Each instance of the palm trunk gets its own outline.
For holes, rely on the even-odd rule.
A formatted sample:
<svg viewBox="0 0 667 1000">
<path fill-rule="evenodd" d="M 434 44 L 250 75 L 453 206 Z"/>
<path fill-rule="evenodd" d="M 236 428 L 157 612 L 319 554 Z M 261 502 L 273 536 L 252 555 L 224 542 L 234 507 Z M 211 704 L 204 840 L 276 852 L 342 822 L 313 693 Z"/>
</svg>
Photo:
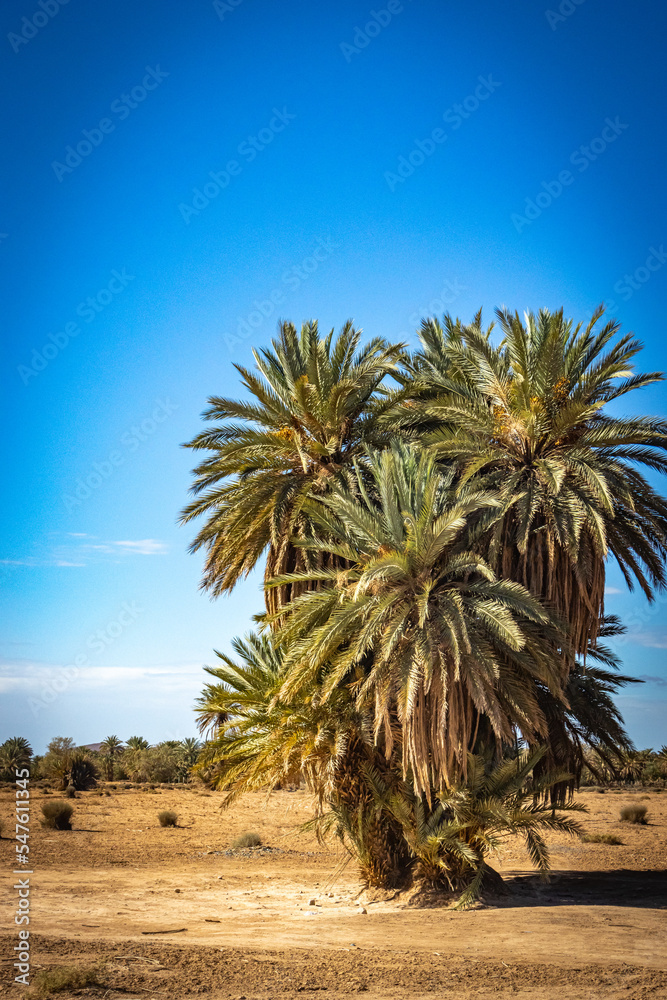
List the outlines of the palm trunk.
<svg viewBox="0 0 667 1000">
<path fill-rule="evenodd" d="M 349 744 L 345 754 L 336 766 L 335 786 L 331 801 L 332 808 L 340 817 L 355 847 L 360 866 L 361 877 L 367 887 L 391 888 L 405 881 L 409 864 L 409 852 L 400 827 L 396 820 L 378 805 L 372 791 L 364 777 L 363 768 L 370 765 L 390 781 L 395 776 L 384 757 L 358 739 L 353 739 Z"/>
</svg>

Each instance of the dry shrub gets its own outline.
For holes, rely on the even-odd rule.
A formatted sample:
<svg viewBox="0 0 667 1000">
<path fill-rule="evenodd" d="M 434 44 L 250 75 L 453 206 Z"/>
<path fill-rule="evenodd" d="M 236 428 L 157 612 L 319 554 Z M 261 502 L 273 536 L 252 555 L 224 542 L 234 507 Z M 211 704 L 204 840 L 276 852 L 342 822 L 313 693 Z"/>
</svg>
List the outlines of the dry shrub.
<svg viewBox="0 0 667 1000">
<path fill-rule="evenodd" d="M 63 830 L 71 830 L 72 826 L 70 821 L 74 810 L 70 804 L 62 800 L 55 800 L 44 804 L 40 807 L 44 817 L 41 821 L 42 826 L 50 829 Z"/>
<path fill-rule="evenodd" d="M 262 841 L 260 836 L 253 832 L 244 832 L 232 842 L 232 849 L 239 849 L 257 847 L 262 846 Z"/>
<path fill-rule="evenodd" d="M 622 842 L 619 838 L 612 834 L 586 834 L 582 837 L 582 841 L 586 843 L 599 843 L 613 845 L 622 845 Z"/>
<path fill-rule="evenodd" d="M 76 798 L 76 792 L 73 786 L 69 785 L 64 792 L 64 796 L 69 799 Z"/>
<path fill-rule="evenodd" d="M 47 969 L 42 969 L 36 973 L 33 983 L 37 996 L 42 997 L 48 997 L 55 993 L 80 989 L 90 986 L 105 986 L 104 966 L 99 965 L 87 967 L 63 966 Z"/>
<path fill-rule="evenodd" d="M 627 805 L 622 808 L 620 814 L 620 820 L 623 822 L 646 825 L 647 823 L 647 806 L 631 805 Z"/>
<path fill-rule="evenodd" d="M 176 827 L 178 819 L 177 815 L 174 811 L 164 810 L 158 813 L 158 819 L 161 827 Z"/>
</svg>

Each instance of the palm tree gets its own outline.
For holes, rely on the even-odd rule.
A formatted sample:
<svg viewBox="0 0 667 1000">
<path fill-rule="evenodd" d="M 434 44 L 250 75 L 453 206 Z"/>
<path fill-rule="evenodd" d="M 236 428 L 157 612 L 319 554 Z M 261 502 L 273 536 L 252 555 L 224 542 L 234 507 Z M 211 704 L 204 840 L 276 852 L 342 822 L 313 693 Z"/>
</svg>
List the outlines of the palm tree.
<svg viewBox="0 0 667 1000">
<path fill-rule="evenodd" d="M 549 851 L 542 830 L 555 830 L 576 836 L 583 832 L 575 821 L 560 815 L 544 800 L 551 784 L 562 780 L 563 775 L 555 774 L 537 779 L 533 773 L 544 752 L 543 748 L 520 751 L 517 755 L 492 764 L 489 756 L 469 755 L 466 780 L 440 793 L 431 808 L 407 785 L 391 793 L 377 776 L 371 776 L 376 798 L 400 823 L 411 852 L 414 877 L 428 886 L 443 886 L 452 892 L 461 894 L 456 908 L 465 908 L 478 899 L 485 882 L 498 889 L 502 888 L 502 878 L 488 865 L 488 856 L 497 852 L 507 837 L 522 835 L 532 861 L 543 877 L 548 874 L 550 867 Z M 569 802 L 559 808 L 571 811 L 585 811 L 585 807 Z"/>
<path fill-rule="evenodd" d="M 566 782 L 551 784 L 549 794 L 552 802 L 562 804 L 580 780 L 584 764 L 598 780 L 605 780 L 608 775 L 618 774 L 622 768 L 625 754 L 635 749 L 624 727 L 621 715 L 612 697 L 621 687 L 642 682 L 631 676 L 618 673 L 620 662 L 617 656 L 605 645 L 598 641 L 594 647 L 589 648 L 587 664 L 579 657 L 568 677 L 565 689 L 566 704 L 554 698 L 547 688 L 538 687 L 538 701 L 547 721 L 545 755 L 537 764 L 538 776 L 563 768 L 570 776 Z M 599 638 L 613 637 L 626 631 L 616 616 L 607 616 L 600 625 Z"/>
<path fill-rule="evenodd" d="M 432 448 L 440 461 L 453 464 L 465 480 L 472 478 L 500 490 L 507 507 L 504 517 L 495 521 L 489 548 L 491 565 L 501 578 L 520 582 L 568 622 L 573 652 L 585 656 L 604 614 L 605 560 L 614 556 L 631 590 L 636 581 L 649 599 L 665 582 L 664 561 L 667 554 L 667 503 L 653 489 L 637 467 L 666 472 L 667 422 L 653 418 L 612 415 L 607 408 L 627 393 L 663 379 L 662 373 L 635 374 L 632 361 L 642 345 L 628 334 L 611 344 L 620 327 L 613 320 L 596 330 L 604 309 L 600 306 L 584 329 L 563 318 L 563 312 L 527 314 L 525 323 L 504 309 L 497 312 L 504 339 L 496 347 L 481 326 L 481 313 L 469 327 L 445 317 L 444 329 L 433 319 L 422 324 L 422 348 L 411 366 L 415 381 L 412 408 L 401 412 L 406 433 L 423 433 L 423 443 Z M 567 667 L 573 667 L 573 655 L 567 656 Z"/>
<path fill-rule="evenodd" d="M 132 736 L 126 740 L 126 750 L 145 750 L 149 748 L 149 742 L 143 738 L 138 736 Z"/>
<path fill-rule="evenodd" d="M 14 737 L 6 740 L 0 747 L 0 770 L 3 774 L 4 780 L 15 781 L 16 771 L 29 767 L 33 754 L 32 747 L 27 739 L 20 737 Z"/>
<path fill-rule="evenodd" d="M 299 543 L 307 549 L 332 553 L 347 566 L 279 576 L 269 586 L 297 581 L 321 588 L 307 591 L 281 610 L 280 642 L 285 646 L 286 677 L 279 694 L 292 703 L 323 673 L 322 698 L 326 699 L 352 681 L 355 671 L 363 670 L 362 679 L 353 681 L 358 710 L 372 703 L 375 740 L 381 736 L 390 753 L 398 728 L 404 777 L 409 774 L 418 792 L 430 797 L 432 789 L 457 782 L 465 773 L 468 754 L 482 725 L 489 726 L 497 741 L 512 741 L 514 726 L 534 742 L 547 728 L 536 698 L 537 681 L 562 698 L 559 665 L 552 652 L 560 634 L 541 605 L 519 583 L 497 579 L 489 566 L 469 545 L 468 524 L 500 506 L 494 495 L 455 486 L 452 473 L 438 473 L 433 456 L 398 444 L 383 452 L 369 454 L 367 470 L 358 465 L 355 485 L 336 484 L 330 495 L 309 504 L 309 516 L 324 540 L 307 539 Z"/>
<path fill-rule="evenodd" d="M 346 822 L 363 828 L 357 844 L 361 878 L 368 885 L 391 885 L 403 877 L 408 859 L 398 825 L 376 805 L 371 788 L 364 779 L 364 766 L 370 766 L 393 787 L 392 770 L 397 766 L 373 746 L 371 716 L 359 713 L 347 688 L 342 686 L 323 699 L 317 682 L 294 703 L 282 700 L 280 692 L 285 676 L 283 651 L 269 637 L 251 634 L 244 639 L 235 639 L 232 644 L 238 660 L 218 651 L 219 666 L 205 668 L 217 683 L 207 685 L 196 705 L 201 728 L 210 731 L 211 721 L 216 720 L 215 730 L 202 749 L 194 771 L 213 788 L 226 791 L 225 807 L 242 793 L 261 788 L 272 789 L 304 778 L 309 788 L 317 795 L 320 813 L 327 804 L 341 825 Z"/>
<path fill-rule="evenodd" d="M 388 430 L 380 424 L 396 397 L 380 390 L 384 379 L 395 370 L 400 350 L 377 338 L 360 348 L 361 333 L 348 321 L 334 340 L 333 330 L 322 340 L 316 322 L 304 323 L 299 334 L 292 324 L 282 323 L 271 350 L 253 351 L 259 376 L 237 365 L 250 400 L 238 401 L 213 396 L 203 417 L 217 424 L 197 435 L 186 447 L 210 453 L 195 470 L 192 491 L 197 498 L 182 511 L 181 522 L 205 518 L 190 549 L 207 551 L 202 587 L 216 596 L 231 591 L 240 578 L 251 571 L 266 550 L 266 578 L 305 567 L 303 551 L 293 547 L 292 537 L 303 537 L 309 528 L 303 510 L 306 498 L 326 492 L 332 480 L 345 474 L 365 443 L 377 443 Z M 274 611 L 291 596 L 291 586 L 266 591 L 268 609 Z"/>
<path fill-rule="evenodd" d="M 203 744 L 193 736 L 182 740 L 180 745 L 181 767 L 181 777 L 185 779 L 196 763 Z"/>
<path fill-rule="evenodd" d="M 105 772 L 105 777 L 107 781 L 113 780 L 114 765 L 116 761 L 120 756 L 124 748 L 123 741 L 114 735 L 110 735 L 101 742 L 100 747 L 100 752 L 102 755 Z"/>
</svg>

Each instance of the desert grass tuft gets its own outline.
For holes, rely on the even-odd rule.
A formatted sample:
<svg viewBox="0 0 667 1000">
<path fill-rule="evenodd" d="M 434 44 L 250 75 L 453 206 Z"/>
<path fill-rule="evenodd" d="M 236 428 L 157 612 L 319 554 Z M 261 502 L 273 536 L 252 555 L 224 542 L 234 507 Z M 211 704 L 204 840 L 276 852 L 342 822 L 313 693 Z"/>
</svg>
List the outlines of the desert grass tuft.
<svg viewBox="0 0 667 1000">
<path fill-rule="evenodd" d="M 70 804 L 62 800 L 55 800 L 42 805 L 41 810 L 44 818 L 40 821 L 42 826 L 50 829 L 63 830 L 72 830 L 71 819 L 74 809 Z"/>
<path fill-rule="evenodd" d="M 76 792 L 73 786 L 69 785 L 64 791 L 64 796 L 69 799 L 76 798 Z"/>
<path fill-rule="evenodd" d="M 106 986 L 105 980 L 104 967 L 100 965 L 85 967 L 63 966 L 40 970 L 36 973 L 33 983 L 36 995 L 41 998 L 49 997 L 56 993 L 80 989 L 90 986 Z"/>
<path fill-rule="evenodd" d="M 253 832 L 244 832 L 232 842 L 232 849 L 236 850 L 246 848 L 258 847 L 262 845 L 262 841 L 260 836 Z"/>
<path fill-rule="evenodd" d="M 597 843 L 613 845 L 622 845 L 623 842 L 613 834 L 586 834 L 581 838 L 584 843 Z"/>
<path fill-rule="evenodd" d="M 647 806 L 631 805 L 627 805 L 622 808 L 620 814 L 620 820 L 623 822 L 627 822 L 633 824 L 638 824 L 647 825 Z"/>
<path fill-rule="evenodd" d="M 174 811 L 164 810 L 158 813 L 158 819 L 161 827 L 173 827 L 177 826 L 178 817 Z"/>
</svg>

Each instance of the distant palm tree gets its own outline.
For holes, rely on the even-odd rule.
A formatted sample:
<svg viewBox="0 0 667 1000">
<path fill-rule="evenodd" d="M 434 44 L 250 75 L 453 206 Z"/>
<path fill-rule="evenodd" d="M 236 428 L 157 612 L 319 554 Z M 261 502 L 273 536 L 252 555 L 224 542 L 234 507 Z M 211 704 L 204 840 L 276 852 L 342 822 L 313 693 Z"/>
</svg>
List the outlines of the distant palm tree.
<svg viewBox="0 0 667 1000">
<path fill-rule="evenodd" d="M 200 741 L 193 737 L 189 737 L 181 740 L 181 755 L 184 773 L 182 777 L 186 777 L 197 761 L 202 745 Z"/>
<path fill-rule="evenodd" d="M 269 586 L 294 581 L 320 585 L 320 590 L 307 591 L 280 612 L 284 625 L 277 635 L 286 648 L 286 677 L 280 693 L 288 702 L 297 700 L 321 672 L 324 676 L 322 698 L 327 699 L 361 667 L 365 677 L 355 683 L 358 707 L 372 702 L 375 738 L 382 732 L 387 748 L 392 746 L 398 721 L 404 776 L 409 772 L 418 792 L 430 795 L 432 789 L 461 779 L 481 721 L 489 727 L 498 741 L 511 741 L 516 726 L 532 741 L 547 729 L 536 699 L 536 681 L 562 698 L 559 665 L 545 636 L 555 643 L 559 634 L 541 604 L 516 582 L 498 579 L 483 558 L 469 548 L 468 525 L 482 514 L 500 507 L 494 495 L 470 489 L 456 490 L 452 475 L 437 472 L 433 455 L 395 444 L 388 450 L 370 455 L 367 470 L 359 467 L 355 486 L 336 485 L 329 496 L 310 506 L 309 515 L 324 540 L 303 540 L 303 547 L 330 552 L 346 563 L 346 569 L 325 569 L 277 577 Z"/>
<path fill-rule="evenodd" d="M 237 365 L 250 400 L 242 402 L 213 396 L 204 419 L 220 422 L 195 437 L 186 447 L 211 453 L 194 471 L 196 477 L 192 489 L 197 498 L 181 512 L 182 522 L 205 517 L 192 545 L 192 552 L 204 548 L 207 552 L 202 586 L 217 596 L 230 590 L 253 569 L 266 549 L 265 578 L 305 567 L 304 554 L 291 540 L 309 532 L 303 504 L 308 497 L 326 492 L 333 478 L 343 476 L 366 443 L 377 443 L 388 431 L 382 420 L 395 398 L 380 391 L 384 378 L 395 370 L 400 350 L 377 338 L 360 348 L 360 333 L 348 321 L 334 340 L 333 331 L 321 339 L 316 322 L 309 322 L 298 332 L 292 324 L 282 323 L 271 350 L 253 351 L 259 376 Z M 290 584 L 266 592 L 268 610 L 274 611 L 292 595 Z"/>
<path fill-rule="evenodd" d="M 30 762 L 33 756 L 33 750 L 28 740 L 21 737 L 13 737 L 5 741 L 0 747 L 0 771 L 5 776 L 5 780 L 13 781 L 15 778 L 15 772 L 30 766 Z"/>
<path fill-rule="evenodd" d="M 124 748 L 123 741 L 114 735 L 110 735 L 101 742 L 100 746 L 104 767 L 106 780 L 111 781 L 113 778 L 114 765 L 120 756 Z"/>
<path fill-rule="evenodd" d="M 603 311 L 600 307 L 584 329 L 563 318 L 563 312 L 527 314 L 525 323 L 504 309 L 497 312 L 504 339 L 496 347 L 481 326 L 481 313 L 469 327 L 446 316 L 444 328 L 434 319 L 422 324 L 422 349 L 414 360 L 415 389 L 413 407 L 404 412 L 404 422 L 444 462 L 453 463 L 464 479 L 473 478 L 500 490 L 508 510 L 494 525 L 489 550 L 491 563 L 498 575 L 521 583 L 568 621 L 573 651 L 585 657 L 604 614 L 605 560 L 614 556 L 631 590 L 635 580 L 649 599 L 665 582 L 664 560 L 667 554 L 667 503 L 638 471 L 638 467 L 667 472 L 667 422 L 655 418 L 611 415 L 607 408 L 627 393 L 664 379 L 661 372 L 635 373 L 632 361 L 642 345 L 628 334 L 611 343 L 619 328 L 613 321 L 596 330 Z"/>
<path fill-rule="evenodd" d="M 126 747 L 130 750 L 145 750 L 149 748 L 149 742 L 143 738 L 138 736 L 132 736 L 126 740 Z"/>
</svg>

